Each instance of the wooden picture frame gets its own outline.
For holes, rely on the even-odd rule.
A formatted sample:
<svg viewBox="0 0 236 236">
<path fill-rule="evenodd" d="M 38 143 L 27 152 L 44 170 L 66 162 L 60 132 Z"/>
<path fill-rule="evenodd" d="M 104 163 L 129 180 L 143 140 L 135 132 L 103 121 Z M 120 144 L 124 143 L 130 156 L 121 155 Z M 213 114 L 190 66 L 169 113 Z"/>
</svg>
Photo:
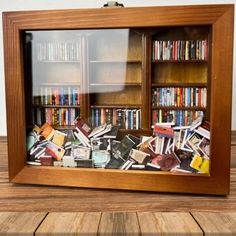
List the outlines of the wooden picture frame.
<svg viewBox="0 0 236 236">
<path fill-rule="evenodd" d="M 227 195 L 229 193 L 231 120 L 232 70 L 234 5 L 197 5 L 193 6 L 176 6 L 162 7 L 95 9 L 34 11 L 3 12 L 5 70 L 6 86 L 7 128 L 9 169 L 9 180 L 14 183 L 84 187 L 114 189 L 119 189 L 153 191 L 195 193 Z M 76 169 L 40 166 L 32 166 L 26 165 L 26 141 L 25 100 L 24 73 L 22 41 L 21 37 L 22 31 L 31 30 L 72 29 L 94 29 L 149 27 L 184 26 L 202 25 L 209 25 L 212 30 L 212 40 L 211 44 L 212 50 L 209 61 L 210 72 L 209 81 L 211 89 L 210 98 L 211 146 L 211 158 L 210 175 L 201 175 L 143 171 L 87 169 Z M 145 72 L 147 77 L 150 69 L 147 60 L 144 64 L 147 68 Z M 148 106 L 145 112 L 149 113 Z M 144 95 L 148 92 L 143 90 Z M 151 124 L 147 122 L 146 127 Z"/>
</svg>

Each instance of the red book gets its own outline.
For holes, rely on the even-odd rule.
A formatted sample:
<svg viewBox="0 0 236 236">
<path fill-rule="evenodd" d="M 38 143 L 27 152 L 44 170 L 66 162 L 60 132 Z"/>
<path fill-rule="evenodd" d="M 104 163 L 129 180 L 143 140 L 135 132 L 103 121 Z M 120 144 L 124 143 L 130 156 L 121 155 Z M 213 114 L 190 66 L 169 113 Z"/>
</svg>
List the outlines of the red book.
<svg viewBox="0 0 236 236">
<path fill-rule="evenodd" d="M 78 129 L 87 137 L 88 137 L 88 136 L 91 132 L 92 131 L 92 127 L 83 120 L 79 118 L 77 120 L 76 118 L 75 124 Z"/>
<path fill-rule="evenodd" d="M 153 131 L 155 135 L 158 135 L 164 137 L 173 138 L 174 136 L 174 130 L 170 127 L 155 125 L 154 126 L 154 131 Z"/>
</svg>

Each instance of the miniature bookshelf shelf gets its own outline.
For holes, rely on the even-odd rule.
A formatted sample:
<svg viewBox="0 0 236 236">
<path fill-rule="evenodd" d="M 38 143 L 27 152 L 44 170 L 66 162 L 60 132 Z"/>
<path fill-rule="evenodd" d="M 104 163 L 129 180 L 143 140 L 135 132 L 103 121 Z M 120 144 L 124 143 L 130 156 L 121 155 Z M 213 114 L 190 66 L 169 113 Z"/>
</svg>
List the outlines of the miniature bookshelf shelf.
<svg viewBox="0 0 236 236">
<path fill-rule="evenodd" d="M 155 61 L 152 61 L 152 62 L 154 65 L 160 63 L 208 63 L 208 61 L 206 60 L 159 60 Z"/>
<path fill-rule="evenodd" d="M 132 86 L 137 87 L 135 86 L 140 86 L 143 84 L 139 83 L 126 83 L 128 82 L 120 83 L 111 83 L 113 82 L 109 83 L 108 82 L 106 83 L 91 83 L 90 86 L 130 86 L 128 87 Z"/>
<path fill-rule="evenodd" d="M 32 106 L 42 108 L 78 108 L 81 106 L 79 105 L 39 105 L 35 104 Z"/>
<path fill-rule="evenodd" d="M 91 60 L 90 63 L 96 63 L 94 64 L 98 63 L 96 64 L 104 63 L 108 63 L 106 64 L 112 63 L 116 64 L 117 62 L 117 64 L 122 63 L 120 64 L 131 63 L 142 63 L 142 61 L 140 60 L 113 60 L 115 61 L 109 60 Z"/>
<path fill-rule="evenodd" d="M 150 86 L 155 87 L 206 87 L 207 85 L 207 83 L 170 83 L 166 82 L 168 83 L 152 83 L 152 85 Z"/>
<path fill-rule="evenodd" d="M 194 6 L 177 6 L 161 7 L 64 10 L 9 12 L 3 13 L 6 90 L 8 136 L 9 178 L 11 182 L 46 185 L 69 186 L 116 189 L 214 194 L 228 195 L 229 191 L 230 141 L 232 77 L 233 25 L 234 5 L 196 5 Z M 136 137 L 153 135 L 152 124 L 159 119 L 171 121 L 185 119 L 191 123 L 197 113 L 204 114 L 204 119 L 211 124 L 210 157 L 209 156 L 210 169 L 208 174 L 190 173 L 175 173 L 167 171 L 101 169 L 34 166 L 27 165 L 27 135 L 35 121 L 50 120 L 54 129 L 75 132 L 75 126 L 68 125 L 78 116 L 84 120 L 100 122 L 95 115 L 106 112 L 112 117 L 114 122 L 118 112 L 123 112 L 126 125 L 118 131 L 118 140 L 130 133 Z M 177 107 L 167 99 L 168 106 L 159 106 L 152 95 L 159 89 L 175 91 L 180 88 L 193 91 L 206 90 L 204 106 L 193 106 L 200 103 L 191 103 L 188 107 L 179 102 Z M 57 105 L 40 105 L 49 99 L 57 99 Z M 69 89 L 79 89 L 71 98 L 73 102 L 68 102 Z M 138 121 L 131 130 L 129 122 L 138 117 Z M 41 99 L 39 103 L 33 104 L 34 99 Z"/>
<path fill-rule="evenodd" d="M 116 105 L 112 104 L 96 104 L 89 106 L 92 108 L 127 108 L 138 109 L 142 106 L 141 105 L 137 105 L 129 104 L 131 105 L 127 104 L 114 104 Z"/>
<path fill-rule="evenodd" d="M 193 110 L 206 111 L 206 108 L 204 107 L 195 107 L 197 106 L 186 107 L 170 106 L 155 106 L 151 108 L 154 110 L 158 109 L 167 110 Z"/>
</svg>

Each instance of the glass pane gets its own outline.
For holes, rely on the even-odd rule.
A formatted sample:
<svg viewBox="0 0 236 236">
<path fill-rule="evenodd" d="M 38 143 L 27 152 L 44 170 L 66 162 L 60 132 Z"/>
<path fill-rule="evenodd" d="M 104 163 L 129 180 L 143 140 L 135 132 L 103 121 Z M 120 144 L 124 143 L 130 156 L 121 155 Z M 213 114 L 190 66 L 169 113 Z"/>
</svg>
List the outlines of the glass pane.
<svg viewBox="0 0 236 236">
<path fill-rule="evenodd" d="M 210 119 L 209 96 L 210 92 L 208 55 L 210 42 L 210 27 L 190 26 L 188 27 L 167 27 L 136 29 L 123 29 L 28 31 L 24 32 L 25 88 L 25 100 L 26 110 L 28 163 L 36 165 L 50 165 L 68 167 L 81 167 L 132 170 L 164 171 L 203 174 L 209 174 L 210 160 Z"/>
</svg>

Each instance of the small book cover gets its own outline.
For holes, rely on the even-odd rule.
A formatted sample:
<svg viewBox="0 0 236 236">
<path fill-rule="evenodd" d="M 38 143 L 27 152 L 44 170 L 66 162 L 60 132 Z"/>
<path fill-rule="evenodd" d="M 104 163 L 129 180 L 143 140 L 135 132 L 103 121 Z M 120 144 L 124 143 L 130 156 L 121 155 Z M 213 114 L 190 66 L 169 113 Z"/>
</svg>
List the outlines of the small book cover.
<svg viewBox="0 0 236 236">
<path fill-rule="evenodd" d="M 90 158 L 90 154 L 91 152 L 90 148 L 81 146 L 73 146 L 71 152 L 71 154 L 74 158 L 79 159 L 88 159 Z"/>
<path fill-rule="evenodd" d="M 63 148 L 57 145 L 50 141 L 49 141 L 48 145 L 46 147 L 46 152 L 47 154 L 52 156 L 53 157 L 57 160 L 60 161 L 64 155 L 65 151 Z"/>
<path fill-rule="evenodd" d="M 43 123 L 45 124 L 41 127 L 41 131 L 40 135 L 42 135 L 45 139 L 49 140 L 52 139 L 53 136 L 55 131 L 48 123 Z"/>
<path fill-rule="evenodd" d="M 190 166 L 194 169 L 199 171 L 201 164 L 202 166 L 203 158 L 201 156 L 197 155 L 195 155 L 190 164 Z"/>
<path fill-rule="evenodd" d="M 105 129 L 98 133 L 93 136 L 94 138 L 99 137 L 111 131 L 112 127 L 112 126 L 113 125 L 109 124 L 107 125 L 106 125 Z"/>
<path fill-rule="evenodd" d="M 199 149 L 201 150 L 205 157 L 209 158 L 210 156 L 210 142 L 207 138 L 203 137 L 203 138 L 198 145 Z"/>
<path fill-rule="evenodd" d="M 165 171 L 169 171 L 175 167 L 180 164 L 180 161 L 177 156 L 173 153 L 170 154 L 164 154 L 162 158 L 163 159 L 158 162 L 158 163 L 161 169 L 161 170 Z"/>
<path fill-rule="evenodd" d="M 116 158 L 112 156 L 110 160 L 105 167 L 105 169 L 119 169 L 123 164 L 124 162 L 125 161 L 119 158 Z"/>
<path fill-rule="evenodd" d="M 197 171 L 190 166 L 190 165 L 192 161 L 192 157 L 187 157 L 183 159 L 182 158 L 179 168 L 180 169 L 184 170 L 194 173 Z"/>
<path fill-rule="evenodd" d="M 192 131 L 202 124 L 203 118 L 203 116 L 198 116 L 192 123 L 190 127 L 191 132 Z"/>
<path fill-rule="evenodd" d="M 77 118 L 74 123 L 75 123 L 76 126 L 87 138 L 92 131 L 92 128 L 88 123 L 83 120 L 79 118 Z"/>
<path fill-rule="evenodd" d="M 145 165 L 150 159 L 150 155 L 146 153 L 135 149 L 131 149 L 131 151 L 129 153 L 129 157 L 130 157 L 136 162 L 139 164 L 143 164 Z"/>
<path fill-rule="evenodd" d="M 40 162 L 42 166 L 53 166 L 53 157 L 49 155 L 44 155 L 40 157 Z"/>
<path fill-rule="evenodd" d="M 61 147 L 64 145 L 66 138 L 67 134 L 64 133 L 60 131 L 56 130 L 54 133 L 54 135 L 52 141 L 52 142 Z"/>
<path fill-rule="evenodd" d="M 108 151 L 104 150 L 94 150 L 92 153 L 92 159 L 94 163 L 94 166 L 98 168 L 103 168 L 109 163 L 110 159 L 110 153 Z"/>
<path fill-rule="evenodd" d="M 192 151 L 188 151 L 180 149 L 179 149 L 175 151 L 175 153 L 182 162 L 184 159 L 192 158 L 193 156 L 193 152 Z"/>
<path fill-rule="evenodd" d="M 130 169 L 135 162 L 136 161 L 132 160 L 129 159 L 127 160 L 121 165 L 120 169 L 122 170 L 126 170 Z"/>
<path fill-rule="evenodd" d="M 95 136 L 96 135 L 100 136 L 98 135 L 105 130 L 107 126 L 106 123 L 101 125 L 97 127 L 96 127 L 92 130 L 88 136 L 90 138 Z"/>
<path fill-rule="evenodd" d="M 35 160 L 40 158 L 40 156 L 44 155 L 46 149 L 47 148 L 38 146 L 33 148 L 32 148 L 29 154 L 30 154 L 30 160 L 35 161 Z"/>
<path fill-rule="evenodd" d="M 140 138 L 135 136 L 131 134 L 128 134 L 128 137 L 136 144 L 132 147 L 136 148 L 140 143 Z"/>
<path fill-rule="evenodd" d="M 104 138 L 108 138 L 115 139 L 117 137 L 118 131 L 118 126 L 112 126 L 111 130 L 108 132 L 104 134 Z"/>
<path fill-rule="evenodd" d="M 78 140 L 80 140 L 83 145 L 89 147 L 91 147 L 90 142 L 90 141 L 86 135 L 84 135 L 84 134 L 77 126 L 76 129 L 77 132 L 74 132 L 74 134 Z"/>
<path fill-rule="evenodd" d="M 92 159 L 79 159 L 75 158 L 75 162 L 76 162 L 78 168 L 94 168 L 94 163 Z"/>
<path fill-rule="evenodd" d="M 210 131 L 200 126 L 196 129 L 195 128 L 195 132 L 202 136 L 203 137 L 208 138 L 206 139 L 210 140 Z"/>
<path fill-rule="evenodd" d="M 118 146 L 113 148 L 112 152 L 113 152 L 114 157 L 123 159 L 125 157 L 126 153 L 130 153 L 129 152 L 135 144 L 135 142 L 133 141 L 126 135 L 121 141 Z"/>
<path fill-rule="evenodd" d="M 71 168 L 76 167 L 77 167 L 77 165 L 75 161 L 73 156 L 64 156 L 62 160 L 63 164 L 63 167 L 73 167 Z"/>
<path fill-rule="evenodd" d="M 173 138 L 174 136 L 174 130 L 170 127 L 162 126 L 158 125 L 154 125 L 154 129 L 153 131 L 154 135 L 157 135 L 162 137 Z"/>
</svg>

